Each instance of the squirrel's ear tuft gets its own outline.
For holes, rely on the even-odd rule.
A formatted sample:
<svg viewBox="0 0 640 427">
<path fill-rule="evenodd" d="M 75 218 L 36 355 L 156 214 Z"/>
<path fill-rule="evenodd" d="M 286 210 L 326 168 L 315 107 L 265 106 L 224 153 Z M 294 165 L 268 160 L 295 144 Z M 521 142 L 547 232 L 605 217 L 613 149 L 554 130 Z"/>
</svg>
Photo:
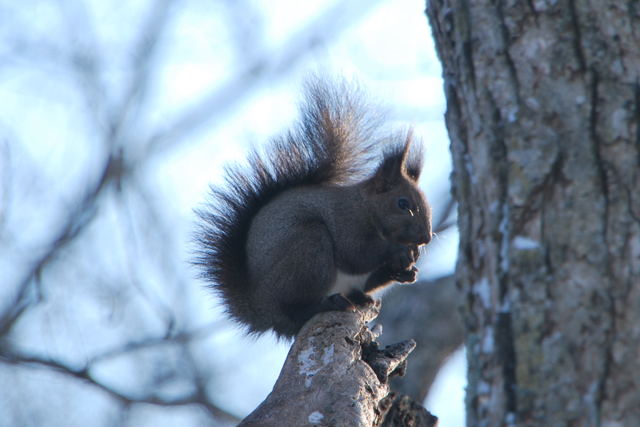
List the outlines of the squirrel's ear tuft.
<svg viewBox="0 0 640 427">
<path fill-rule="evenodd" d="M 399 184 L 402 179 L 408 179 L 416 184 L 419 180 L 424 162 L 424 150 L 421 141 L 415 141 L 413 135 L 413 129 L 410 129 L 406 136 L 391 138 L 394 142 L 391 147 L 386 149 L 383 154 L 383 159 L 376 170 L 371 182 L 373 187 L 377 193 L 383 193 L 389 191 L 395 186 Z"/>
<path fill-rule="evenodd" d="M 400 182 L 403 177 L 405 170 L 405 162 L 409 153 L 410 144 L 403 144 L 405 145 L 395 144 L 384 152 L 382 161 L 378 167 L 372 180 L 373 185 L 377 193 L 383 193 L 389 191 Z"/>
<path fill-rule="evenodd" d="M 424 164 L 424 147 L 421 140 L 415 141 L 414 138 L 413 128 L 411 128 L 408 133 L 406 138 L 405 147 L 407 154 L 404 160 L 404 166 L 405 172 L 408 178 L 417 183 L 419 180 Z"/>
</svg>

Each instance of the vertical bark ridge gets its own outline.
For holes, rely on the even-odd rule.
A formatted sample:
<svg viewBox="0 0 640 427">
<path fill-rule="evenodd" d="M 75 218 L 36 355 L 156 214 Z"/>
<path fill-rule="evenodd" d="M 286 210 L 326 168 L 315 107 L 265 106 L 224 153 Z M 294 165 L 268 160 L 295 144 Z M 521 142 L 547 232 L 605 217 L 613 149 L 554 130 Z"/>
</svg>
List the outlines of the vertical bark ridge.
<svg viewBox="0 0 640 427">
<path fill-rule="evenodd" d="M 640 168 L 640 71 L 636 78 L 634 85 L 634 104 L 635 128 L 635 140 L 636 154 L 637 164 Z"/>
<path fill-rule="evenodd" d="M 578 20 L 578 16 L 576 10 L 575 0 L 569 0 L 569 8 L 571 15 L 571 20 L 572 28 L 574 32 L 574 41 L 573 46 L 575 50 L 576 57 L 577 57 L 581 72 L 585 74 L 587 70 L 587 64 L 583 50 L 582 45 L 582 37 L 580 25 Z"/>
</svg>

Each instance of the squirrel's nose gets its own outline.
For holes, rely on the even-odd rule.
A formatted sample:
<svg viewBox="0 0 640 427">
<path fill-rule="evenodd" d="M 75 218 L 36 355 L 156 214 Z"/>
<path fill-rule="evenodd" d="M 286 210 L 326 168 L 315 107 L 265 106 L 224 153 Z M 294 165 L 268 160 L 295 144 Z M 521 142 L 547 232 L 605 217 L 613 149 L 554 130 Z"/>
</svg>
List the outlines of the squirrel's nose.
<svg viewBox="0 0 640 427">
<path fill-rule="evenodd" d="M 428 232 L 424 234 L 423 234 L 420 245 L 425 245 L 430 243 L 432 239 L 432 234 L 431 230 L 428 230 Z"/>
</svg>

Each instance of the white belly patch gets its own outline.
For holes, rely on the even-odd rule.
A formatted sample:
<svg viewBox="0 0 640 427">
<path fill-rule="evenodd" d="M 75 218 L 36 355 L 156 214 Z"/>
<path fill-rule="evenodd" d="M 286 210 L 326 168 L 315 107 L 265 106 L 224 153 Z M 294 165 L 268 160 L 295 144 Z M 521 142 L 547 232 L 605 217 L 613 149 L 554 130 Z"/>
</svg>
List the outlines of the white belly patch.
<svg viewBox="0 0 640 427">
<path fill-rule="evenodd" d="M 353 290 L 357 290 L 364 291 L 365 284 L 371 273 L 360 275 L 350 275 L 338 270 L 334 284 L 330 290 L 329 295 L 337 293 L 342 293 L 346 295 Z"/>
</svg>

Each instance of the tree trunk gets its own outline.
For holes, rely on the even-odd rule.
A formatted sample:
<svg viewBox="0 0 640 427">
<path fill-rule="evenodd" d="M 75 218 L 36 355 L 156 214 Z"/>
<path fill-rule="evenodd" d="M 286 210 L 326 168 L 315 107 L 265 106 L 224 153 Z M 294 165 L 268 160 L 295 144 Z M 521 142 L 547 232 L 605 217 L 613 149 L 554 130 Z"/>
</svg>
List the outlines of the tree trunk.
<svg viewBox="0 0 640 427">
<path fill-rule="evenodd" d="M 444 72 L 447 107 L 446 118 L 454 164 L 453 190 L 459 204 L 460 245 L 456 276 L 461 296 L 469 369 L 466 405 L 468 426 L 640 426 L 640 191 L 638 187 L 640 168 L 640 2 L 636 0 L 428 0 L 427 12 Z"/>
</svg>

